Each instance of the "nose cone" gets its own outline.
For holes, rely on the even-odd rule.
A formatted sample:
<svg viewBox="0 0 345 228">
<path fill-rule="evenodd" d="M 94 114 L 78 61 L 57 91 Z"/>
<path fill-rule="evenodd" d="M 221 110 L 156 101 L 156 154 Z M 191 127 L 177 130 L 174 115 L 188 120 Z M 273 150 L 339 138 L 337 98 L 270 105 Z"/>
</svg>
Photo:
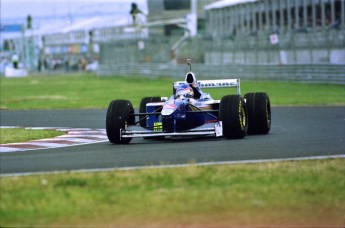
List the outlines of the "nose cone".
<svg viewBox="0 0 345 228">
<path fill-rule="evenodd" d="M 177 108 L 177 107 L 174 103 L 170 102 L 172 103 L 168 103 L 164 105 L 162 110 L 161 112 L 162 116 L 168 116 L 172 114 Z"/>
</svg>

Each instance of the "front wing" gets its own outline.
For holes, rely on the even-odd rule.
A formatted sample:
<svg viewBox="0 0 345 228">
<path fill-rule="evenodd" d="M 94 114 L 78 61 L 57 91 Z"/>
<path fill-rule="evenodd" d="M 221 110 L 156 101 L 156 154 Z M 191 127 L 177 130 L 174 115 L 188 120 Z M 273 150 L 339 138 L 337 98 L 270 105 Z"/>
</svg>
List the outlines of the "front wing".
<svg viewBox="0 0 345 228">
<path fill-rule="evenodd" d="M 140 138 L 144 137 L 146 138 L 155 137 L 159 137 L 172 136 L 170 137 L 179 136 L 181 137 L 186 136 L 211 136 L 220 137 L 224 134 L 222 134 L 223 130 L 222 125 L 222 121 L 218 121 L 220 122 L 206 124 L 202 126 L 192 129 L 183 131 L 167 133 L 160 131 L 151 130 L 147 130 L 147 129 L 135 126 L 129 126 L 124 129 L 120 129 L 120 137 L 123 138 Z"/>
</svg>

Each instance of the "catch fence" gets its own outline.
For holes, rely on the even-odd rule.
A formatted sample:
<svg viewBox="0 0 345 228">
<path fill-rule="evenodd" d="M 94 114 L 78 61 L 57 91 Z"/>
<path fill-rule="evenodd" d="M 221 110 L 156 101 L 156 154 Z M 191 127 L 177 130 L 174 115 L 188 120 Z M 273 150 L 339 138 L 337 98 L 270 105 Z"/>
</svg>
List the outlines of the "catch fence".
<svg viewBox="0 0 345 228">
<path fill-rule="evenodd" d="M 192 70 L 199 79 L 210 79 L 233 78 L 238 78 L 248 80 L 261 80 L 284 81 L 305 82 L 314 83 L 337 84 L 345 84 L 345 65 L 332 65 L 328 64 L 322 65 L 309 64 L 289 65 L 240 65 L 236 64 L 228 65 L 220 65 L 192 64 Z M 179 80 L 184 78 L 185 75 L 188 70 L 187 65 L 177 64 L 179 65 L 165 64 L 159 63 L 155 64 L 143 63 L 139 64 L 135 63 L 123 63 L 125 64 L 109 65 L 100 65 L 98 72 L 97 72 L 99 76 L 123 76 L 144 75 L 150 77 L 172 77 Z"/>
</svg>

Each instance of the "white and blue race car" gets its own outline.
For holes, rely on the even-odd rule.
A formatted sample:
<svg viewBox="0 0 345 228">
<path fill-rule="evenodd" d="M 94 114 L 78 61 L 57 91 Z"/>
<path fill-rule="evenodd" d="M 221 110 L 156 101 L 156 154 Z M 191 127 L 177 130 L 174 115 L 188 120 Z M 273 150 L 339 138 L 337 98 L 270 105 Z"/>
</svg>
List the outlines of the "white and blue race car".
<svg viewBox="0 0 345 228">
<path fill-rule="evenodd" d="M 142 137 L 146 139 L 148 138 L 163 139 L 164 137 L 205 136 L 225 137 L 227 139 L 238 139 L 243 138 L 248 134 L 268 134 L 271 126 L 271 110 L 269 96 L 265 92 L 247 93 L 243 98 L 240 94 L 240 79 L 203 80 L 197 81 L 195 76 L 191 69 L 191 64 L 188 60 L 190 70 L 186 75 L 184 81 L 178 81 L 173 83 L 173 94 L 170 98 L 164 97 L 146 97 L 141 100 L 139 111 L 136 114 L 131 102 L 127 100 L 113 100 L 109 105 L 106 117 L 106 130 L 109 141 L 115 144 L 126 144 L 130 142 L 132 138 Z M 225 87 L 232 87 L 238 89 L 236 94 L 223 96 L 221 100 L 214 100 L 209 93 L 202 92 L 202 88 L 223 88 Z"/>
</svg>

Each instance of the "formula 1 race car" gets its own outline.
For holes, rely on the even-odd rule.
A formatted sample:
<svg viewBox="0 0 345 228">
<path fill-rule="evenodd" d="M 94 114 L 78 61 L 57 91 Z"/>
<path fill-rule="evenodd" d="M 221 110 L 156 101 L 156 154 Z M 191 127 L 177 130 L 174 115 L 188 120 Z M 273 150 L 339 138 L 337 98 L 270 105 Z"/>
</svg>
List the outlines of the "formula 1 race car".
<svg viewBox="0 0 345 228">
<path fill-rule="evenodd" d="M 195 76 L 191 69 L 191 62 L 187 59 L 190 70 L 185 77 L 185 81 L 178 81 L 173 83 L 173 94 L 170 98 L 164 97 L 146 97 L 142 99 L 140 104 L 139 113 L 135 113 L 131 102 L 127 100 L 113 100 L 109 105 L 106 117 L 106 130 L 109 141 L 116 144 L 126 144 L 130 142 L 132 138 L 142 137 L 146 139 L 148 138 L 163 139 L 164 137 L 209 136 L 224 137 L 227 139 L 238 139 L 243 138 L 248 134 L 268 134 L 271 126 L 271 110 L 269 96 L 265 92 L 247 93 L 243 98 L 240 94 L 240 79 L 204 80 L 197 81 Z M 237 89 L 237 94 L 223 96 L 221 100 L 214 100 L 209 93 L 202 92 L 201 88 L 223 88 L 226 87 L 233 87 Z"/>
</svg>

